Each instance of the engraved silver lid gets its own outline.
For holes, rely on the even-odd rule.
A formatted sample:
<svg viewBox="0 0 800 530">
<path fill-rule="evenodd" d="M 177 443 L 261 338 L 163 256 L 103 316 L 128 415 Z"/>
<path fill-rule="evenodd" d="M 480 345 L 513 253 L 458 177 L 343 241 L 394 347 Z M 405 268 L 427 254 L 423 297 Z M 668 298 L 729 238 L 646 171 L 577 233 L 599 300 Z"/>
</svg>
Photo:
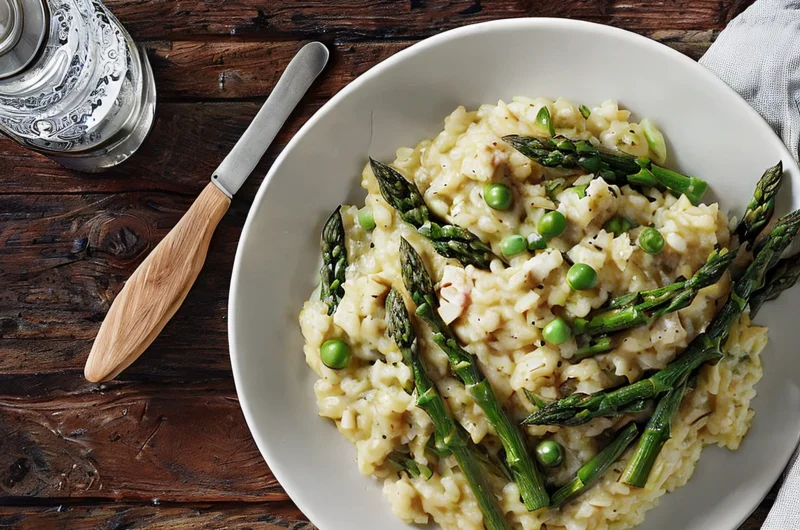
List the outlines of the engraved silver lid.
<svg viewBox="0 0 800 530">
<path fill-rule="evenodd" d="M 48 21 L 47 10 L 44 0 L 0 0 L 0 79 L 14 75 L 25 69 L 37 56 L 46 38 Z"/>
</svg>

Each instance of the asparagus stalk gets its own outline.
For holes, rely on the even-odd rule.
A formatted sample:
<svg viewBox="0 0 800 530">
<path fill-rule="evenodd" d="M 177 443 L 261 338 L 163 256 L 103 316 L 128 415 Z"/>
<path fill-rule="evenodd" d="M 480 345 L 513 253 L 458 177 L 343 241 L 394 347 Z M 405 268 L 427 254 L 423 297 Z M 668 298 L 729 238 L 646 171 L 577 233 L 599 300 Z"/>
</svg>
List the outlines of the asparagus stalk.
<svg viewBox="0 0 800 530">
<path fill-rule="evenodd" d="M 427 480 L 431 478 L 433 474 L 429 467 L 423 464 L 417 462 L 407 454 L 398 451 L 394 451 L 387 456 L 387 460 L 399 471 L 405 472 L 409 477 L 414 478 L 422 476 Z"/>
<path fill-rule="evenodd" d="M 531 136 L 508 135 L 502 138 L 525 156 L 545 167 L 582 168 L 613 183 L 666 188 L 678 195 L 685 194 L 693 204 L 699 204 L 708 186 L 705 181 L 696 177 L 690 177 L 654 164 L 646 157 L 636 157 L 620 151 L 614 151 L 593 145 L 585 140 L 572 140 L 559 135 L 551 138 Z"/>
<path fill-rule="evenodd" d="M 783 175 L 782 164 L 780 160 L 776 165 L 766 170 L 757 184 L 753 197 L 747 206 L 742 219 L 735 230 L 739 237 L 741 245 L 750 247 L 755 239 L 768 223 L 774 210 L 775 200 L 781 185 Z"/>
<path fill-rule="evenodd" d="M 321 281 L 320 299 L 328 305 L 328 315 L 333 314 L 344 295 L 345 270 L 347 266 L 347 251 L 345 241 L 345 232 L 341 216 L 341 205 L 328 218 L 323 228 L 321 240 L 323 263 L 320 273 Z"/>
<path fill-rule="evenodd" d="M 552 506 L 559 506 L 590 488 L 595 482 L 601 478 L 623 453 L 639 433 L 637 426 L 633 423 L 629 423 L 626 427 L 621 430 L 616 439 L 580 468 L 574 478 L 568 483 L 557 490 L 552 497 Z"/>
<path fill-rule="evenodd" d="M 575 319 L 574 324 L 576 331 L 592 336 L 607 334 L 650 323 L 662 316 L 689 306 L 700 290 L 719 281 L 734 259 L 737 253 L 725 250 L 712 252 L 705 264 L 688 280 L 678 281 L 661 288 L 637 293 L 612 300 L 609 308 L 603 308 L 588 319 Z"/>
<path fill-rule="evenodd" d="M 448 356 L 451 368 L 486 414 L 488 420 L 495 429 L 503 445 L 506 455 L 506 462 L 514 477 L 526 508 L 530 511 L 547 506 L 549 502 L 542 477 L 539 473 L 518 427 L 508 416 L 500 405 L 489 382 L 482 373 L 475 357 L 460 346 L 453 332 L 438 314 L 438 300 L 434 291 L 433 283 L 422 259 L 416 251 L 405 239 L 401 238 L 400 247 L 401 271 L 404 283 L 416 306 L 416 315 L 424 320 L 432 329 L 434 336 L 434 341 Z"/>
<path fill-rule="evenodd" d="M 400 349 L 405 362 L 412 371 L 417 396 L 416 404 L 428 414 L 434 424 L 434 434 L 437 449 L 453 455 L 466 478 L 484 516 L 485 525 L 488 530 L 510 530 L 478 462 L 473 457 L 473 452 L 477 450 L 466 432 L 453 418 L 448 411 L 445 401 L 428 375 L 423 361 L 420 355 L 414 329 L 401 294 L 393 288 L 386 297 L 386 313 L 389 334 Z"/>
<path fill-rule="evenodd" d="M 717 329 L 707 330 L 706 334 L 715 338 L 726 339 L 729 329 L 745 309 L 750 298 L 753 294 L 765 286 L 767 273 L 779 260 L 781 255 L 791 243 L 800 228 L 800 210 L 796 210 L 780 218 L 768 235 L 755 249 L 755 257 L 743 275 L 735 284 L 728 300 L 715 319 L 726 321 L 727 325 L 723 328 L 719 325 Z"/>
<path fill-rule="evenodd" d="M 435 217 L 428 209 L 418 188 L 390 166 L 370 158 L 370 165 L 379 185 L 380 191 L 385 201 L 397 211 L 402 219 L 413 226 L 430 240 L 435 250 L 444 257 L 457 259 L 464 265 L 471 265 L 483 269 L 488 269 L 492 259 L 496 257 L 488 246 L 466 229 L 445 222 Z"/>
<path fill-rule="evenodd" d="M 613 347 L 613 341 L 611 337 L 606 335 L 602 335 L 597 337 L 591 337 L 587 340 L 583 340 L 579 343 L 579 347 L 570 359 L 575 362 L 610 351 Z"/>
<path fill-rule="evenodd" d="M 667 392 L 660 400 L 653 414 L 648 422 L 626 467 L 620 478 L 623 483 L 640 488 L 644 487 L 657 457 L 662 447 L 670 438 L 671 421 L 680 404 L 686 390 L 688 378 L 684 382 Z"/>
<path fill-rule="evenodd" d="M 756 316 L 764 302 L 776 299 L 784 291 L 794 286 L 800 276 L 800 253 L 790 257 L 780 260 L 777 265 L 773 269 L 769 271 L 765 280 L 765 286 L 754 293 L 750 299 L 750 316 L 754 318 Z"/>
<path fill-rule="evenodd" d="M 618 415 L 620 409 L 636 401 L 653 398 L 665 393 L 684 381 L 702 364 L 722 358 L 722 346 L 726 341 L 730 329 L 745 309 L 752 294 L 764 286 L 766 272 L 776 256 L 780 256 L 796 235 L 800 226 L 800 209 L 787 215 L 780 219 L 757 251 L 756 256 L 743 275 L 735 284 L 727 300 L 708 328 L 691 342 L 683 354 L 664 369 L 647 378 L 611 391 L 600 391 L 590 395 L 577 393 L 552 403 L 534 412 L 524 420 L 523 424 L 572 426 L 585 423 L 596 417 Z"/>
</svg>

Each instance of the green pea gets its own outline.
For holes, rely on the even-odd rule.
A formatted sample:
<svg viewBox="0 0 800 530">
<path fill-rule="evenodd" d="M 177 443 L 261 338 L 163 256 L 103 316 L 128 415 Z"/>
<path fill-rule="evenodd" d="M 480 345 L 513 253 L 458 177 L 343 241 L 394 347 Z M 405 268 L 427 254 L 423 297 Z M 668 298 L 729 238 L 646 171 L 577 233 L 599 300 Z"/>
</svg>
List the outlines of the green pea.
<svg viewBox="0 0 800 530">
<path fill-rule="evenodd" d="M 484 199 L 486 203 L 490 208 L 501 211 L 507 210 L 511 207 L 513 200 L 513 196 L 510 188 L 504 184 L 498 183 L 494 183 L 486 186 L 484 190 Z"/>
<path fill-rule="evenodd" d="M 373 215 L 372 209 L 365 206 L 359 210 L 357 215 L 358 221 L 360 225 L 365 231 L 369 231 L 373 230 L 376 226 Z"/>
<path fill-rule="evenodd" d="M 568 324 L 561 318 L 557 317 L 546 325 L 542 332 L 542 334 L 545 340 L 555 345 L 559 345 L 567 341 L 571 336 L 571 330 Z"/>
<path fill-rule="evenodd" d="M 614 234 L 615 237 L 617 237 L 622 233 L 621 226 L 621 222 L 619 217 L 613 217 L 606 222 L 603 226 L 603 229 L 607 232 Z"/>
<path fill-rule="evenodd" d="M 566 230 L 567 225 L 567 221 L 564 215 L 557 211 L 551 211 L 544 215 L 539 221 L 537 226 L 539 234 L 543 237 L 547 239 L 559 236 Z"/>
<path fill-rule="evenodd" d="M 564 450 L 560 444 L 552 440 L 544 440 L 538 443 L 535 450 L 536 457 L 540 464 L 546 467 L 554 467 L 558 466 L 563 462 L 564 454 Z"/>
<path fill-rule="evenodd" d="M 527 248 L 527 242 L 523 236 L 514 234 L 516 235 L 511 235 L 504 238 L 500 244 L 500 248 L 503 255 L 508 257 L 523 253 Z"/>
<path fill-rule="evenodd" d="M 658 230 L 652 227 L 647 227 L 643 229 L 638 238 L 638 244 L 641 249 L 650 254 L 657 254 L 663 249 L 665 242 L 664 238 Z"/>
<path fill-rule="evenodd" d="M 628 219 L 624 217 L 622 217 L 620 223 L 621 221 L 621 228 L 623 232 L 627 232 L 629 230 L 634 226 L 633 222 Z"/>
<path fill-rule="evenodd" d="M 323 364 L 332 369 L 338 370 L 346 367 L 350 361 L 351 353 L 349 346 L 344 341 L 337 339 L 332 339 L 324 342 L 320 349 L 320 356 Z"/>
<path fill-rule="evenodd" d="M 533 232 L 527 236 L 528 249 L 529 251 L 542 250 L 547 248 L 547 243 L 545 239 L 537 233 Z"/>
<path fill-rule="evenodd" d="M 613 233 L 615 237 L 619 237 L 623 233 L 628 231 L 634 225 L 631 221 L 624 217 L 616 216 L 606 222 L 603 227 L 608 233 Z"/>
<path fill-rule="evenodd" d="M 577 263 L 572 265 L 567 274 L 567 281 L 569 286 L 574 290 L 578 291 L 591 289 L 596 286 L 598 279 L 597 273 L 590 265 L 583 263 Z"/>
</svg>

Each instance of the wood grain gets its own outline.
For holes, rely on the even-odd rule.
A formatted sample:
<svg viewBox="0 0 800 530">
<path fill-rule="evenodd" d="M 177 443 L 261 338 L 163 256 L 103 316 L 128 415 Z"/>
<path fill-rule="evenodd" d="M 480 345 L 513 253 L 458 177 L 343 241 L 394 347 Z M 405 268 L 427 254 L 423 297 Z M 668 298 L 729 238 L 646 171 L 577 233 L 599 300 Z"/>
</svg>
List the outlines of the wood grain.
<svg viewBox="0 0 800 530">
<path fill-rule="evenodd" d="M 255 42 L 157 41 L 144 43 L 154 71 L 160 98 L 165 99 L 212 99 L 263 98 L 268 95 L 280 76 L 285 65 L 289 62 L 300 47 L 297 42 Z M 411 45 L 414 41 L 343 44 L 329 47 L 331 54 L 328 64 L 312 90 L 314 97 L 319 100 L 326 100 L 372 66 Z"/>
<path fill-rule="evenodd" d="M 531 16 L 572 18 L 612 25 L 635 31 L 670 29 L 720 29 L 752 1 L 736 0 L 485 0 L 337 0 L 288 0 L 269 2 L 254 0 L 201 1 L 197 0 L 180 1 L 110 0 L 105 2 L 137 39 L 162 39 L 179 40 L 187 36 L 203 39 L 212 36 L 272 40 L 320 39 L 329 42 L 423 38 L 448 29 L 490 20 Z"/>
<path fill-rule="evenodd" d="M 186 504 L 165 506 L 131 505 L 100 505 L 89 507 L 64 505 L 46 508 L 24 507 L 0 507 L 0 529 L 12 528 L 16 530 L 173 530 L 184 528 L 195 530 L 311 530 L 315 529 L 290 502 L 285 503 L 257 504 Z"/>
<path fill-rule="evenodd" d="M 281 74 L 281 66 L 287 64 L 298 49 L 297 42 L 256 42 L 157 41 L 144 43 L 154 71 L 160 98 L 170 100 L 260 98 L 267 96 Z M 410 40 L 372 43 L 341 43 L 330 47 L 332 52 L 329 64 L 313 90 L 316 99 L 326 100 L 371 67 L 414 43 Z M 663 43 L 696 59 L 704 53 L 719 33 L 715 30 L 658 30 L 641 32 L 646 36 Z"/>
<path fill-rule="evenodd" d="M 85 382 L 79 372 L 42 376 L 0 376 L 0 491 L 3 505 L 33 498 L 62 502 L 67 499 L 144 501 L 148 502 L 283 501 L 287 499 L 267 467 L 252 440 L 239 407 L 232 381 L 229 377 L 174 384 L 117 381 L 99 385 Z"/>
</svg>

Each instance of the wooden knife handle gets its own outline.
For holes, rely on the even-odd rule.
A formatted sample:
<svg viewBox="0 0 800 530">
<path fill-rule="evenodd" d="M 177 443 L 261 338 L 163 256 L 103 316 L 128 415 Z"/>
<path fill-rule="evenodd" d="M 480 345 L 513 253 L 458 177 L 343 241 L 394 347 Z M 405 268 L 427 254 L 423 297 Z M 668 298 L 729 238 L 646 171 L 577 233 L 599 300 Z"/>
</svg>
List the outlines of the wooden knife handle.
<svg viewBox="0 0 800 530">
<path fill-rule="evenodd" d="M 114 301 L 97 335 L 85 367 L 85 378 L 92 382 L 106 381 L 113 378 L 137 359 L 158 335 L 180 306 L 185 298 L 203 266 L 211 238 L 219 222 L 229 208 L 231 200 L 212 183 L 209 183 L 179 222 L 156 247 L 134 272 Z"/>
</svg>

